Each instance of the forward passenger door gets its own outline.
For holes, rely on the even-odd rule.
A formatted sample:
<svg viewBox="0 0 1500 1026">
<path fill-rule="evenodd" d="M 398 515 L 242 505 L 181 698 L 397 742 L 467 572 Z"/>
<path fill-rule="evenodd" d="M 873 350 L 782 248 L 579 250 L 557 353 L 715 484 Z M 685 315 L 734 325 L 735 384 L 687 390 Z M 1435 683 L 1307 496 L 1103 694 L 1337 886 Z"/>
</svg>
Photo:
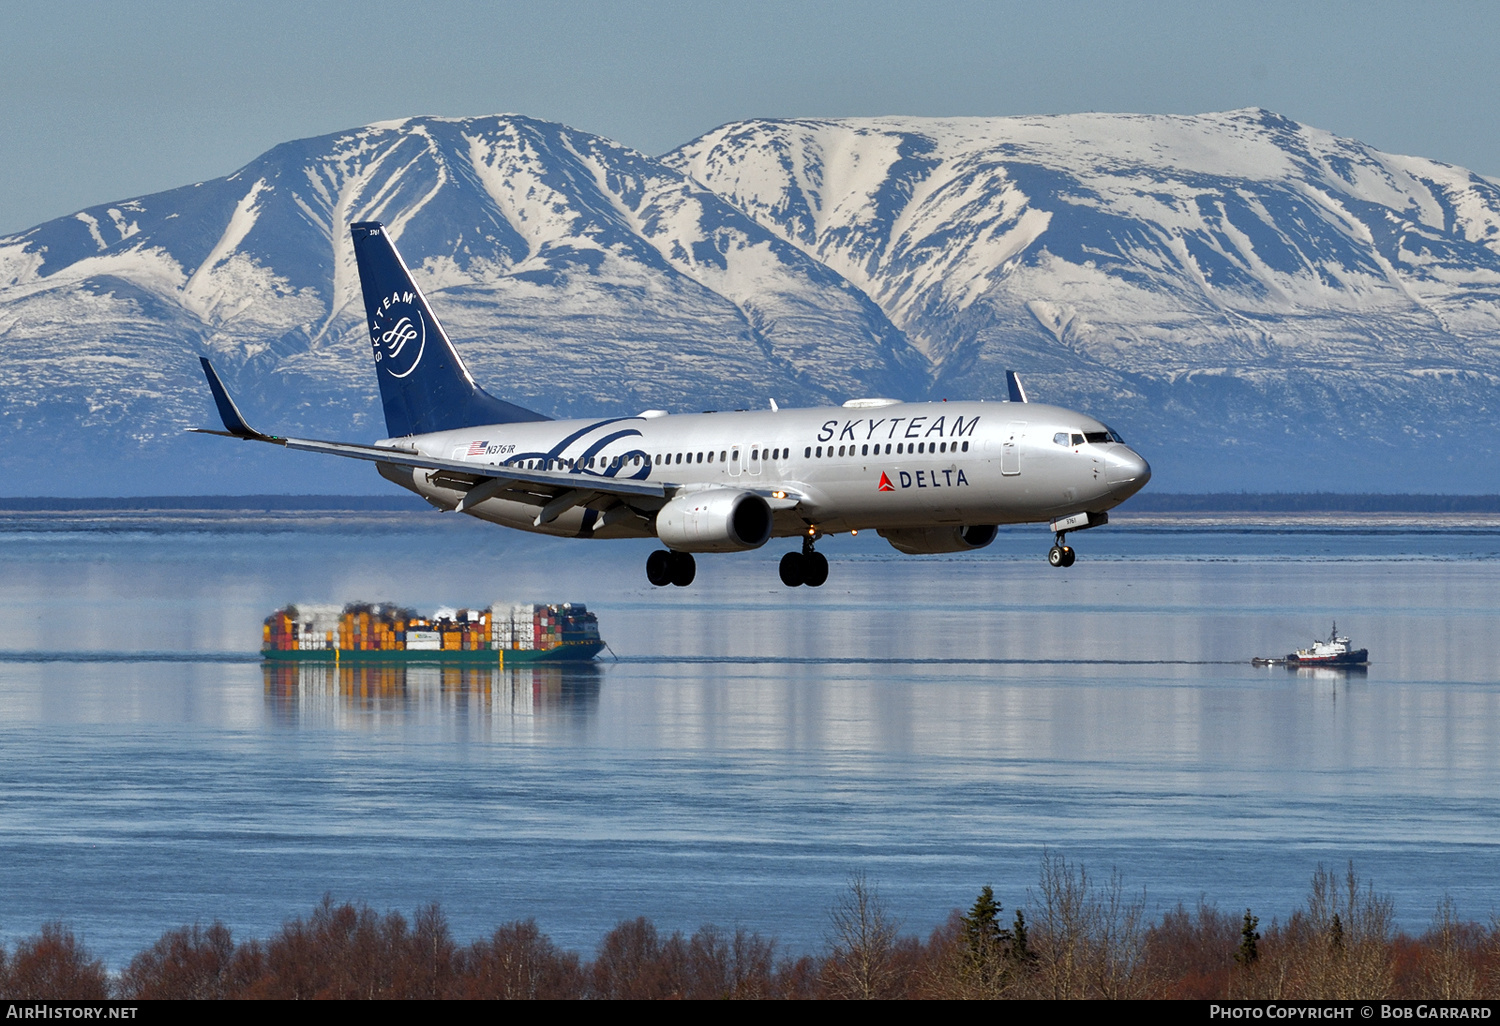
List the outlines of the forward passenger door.
<svg viewBox="0 0 1500 1026">
<path fill-rule="evenodd" d="M 1019 444 L 1024 435 L 1025 422 L 1010 422 L 1007 426 L 1005 436 L 1002 445 L 1002 476 L 1014 476 L 1019 475 L 1021 471 L 1019 459 Z"/>
</svg>

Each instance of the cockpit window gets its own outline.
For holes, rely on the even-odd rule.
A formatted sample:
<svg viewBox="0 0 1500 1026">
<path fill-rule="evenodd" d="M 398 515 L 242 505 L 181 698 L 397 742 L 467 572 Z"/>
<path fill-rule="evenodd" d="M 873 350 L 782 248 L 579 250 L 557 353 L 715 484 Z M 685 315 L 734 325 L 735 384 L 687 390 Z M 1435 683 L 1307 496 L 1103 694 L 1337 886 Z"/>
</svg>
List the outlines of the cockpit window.
<svg viewBox="0 0 1500 1026">
<path fill-rule="evenodd" d="M 1106 430 L 1098 432 L 1087 432 L 1084 437 L 1088 443 L 1099 444 L 1107 443 L 1113 440 L 1110 432 Z"/>
<path fill-rule="evenodd" d="M 1071 436 L 1071 444 L 1074 446 L 1079 446 L 1085 443 L 1085 435 L 1078 433 L 1073 433 Z"/>
<path fill-rule="evenodd" d="M 1060 432 L 1054 435 L 1054 443 L 1066 447 L 1069 443 L 1069 436 L 1067 432 Z"/>
</svg>

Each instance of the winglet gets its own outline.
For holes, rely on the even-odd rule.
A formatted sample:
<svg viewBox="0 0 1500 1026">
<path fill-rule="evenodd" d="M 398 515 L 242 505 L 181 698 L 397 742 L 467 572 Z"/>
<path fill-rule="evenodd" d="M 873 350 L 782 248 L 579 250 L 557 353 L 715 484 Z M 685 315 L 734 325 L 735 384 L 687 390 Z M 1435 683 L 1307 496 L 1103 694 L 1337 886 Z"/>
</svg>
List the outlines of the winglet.
<svg viewBox="0 0 1500 1026">
<path fill-rule="evenodd" d="M 202 433 L 225 434 L 244 439 L 263 440 L 272 440 L 272 436 L 268 436 L 250 427 L 236 406 L 211 363 L 205 356 L 199 358 L 224 427 L 225 432 L 216 432 L 204 429 L 191 429 Z"/>
<path fill-rule="evenodd" d="M 1029 401 L 1017 373 L 1013 371 L 1006 370 L 1006 379 L 1009 401 L 1014 402 L 1025 403 Z"/>
</svg>

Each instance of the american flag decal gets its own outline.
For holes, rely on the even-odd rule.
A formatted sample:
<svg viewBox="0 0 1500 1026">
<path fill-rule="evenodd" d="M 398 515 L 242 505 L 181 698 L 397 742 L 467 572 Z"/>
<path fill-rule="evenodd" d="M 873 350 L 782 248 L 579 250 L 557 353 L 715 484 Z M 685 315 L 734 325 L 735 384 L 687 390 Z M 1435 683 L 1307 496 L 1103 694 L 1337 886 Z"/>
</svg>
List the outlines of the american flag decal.
<svg viewBox="0 0 1500 1026">
<path fill-rule="evenodd" d="M 484 454 L 489 443 L 485 440 L 472 442 L 468 450 L 467 455 L 472 457 Z"/>
</svg>

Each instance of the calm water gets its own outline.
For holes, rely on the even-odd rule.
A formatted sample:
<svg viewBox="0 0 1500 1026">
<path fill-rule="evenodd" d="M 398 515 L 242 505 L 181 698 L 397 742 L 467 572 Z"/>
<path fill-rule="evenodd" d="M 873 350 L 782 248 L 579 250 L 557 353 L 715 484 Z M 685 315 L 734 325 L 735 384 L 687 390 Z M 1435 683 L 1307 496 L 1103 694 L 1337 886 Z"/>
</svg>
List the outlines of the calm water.
<svg viewBox="0 0 1500 1026">
<path fill-rule="evenodd" d="M 1157 908 L 1206 894 L 1227 909 L 1282 916 L 1300 902 L 1315 864 L 1348 860 L 1396 899 L 1400 922 L 1420 929 L 1444 893 L 1475 919 L 1500 911 L 1500 613 L 1500 530 L 1177 530 L 1117 525 L 1074 538 L 1081 560 L 1066 572 L 1045 565 L 1045 531 L 1010 531 L 980 556 L 910 559 L 870 536 L 824 544 L 834 571 L 825 589 L 787 591 L 775 579 L 781 550 L 703 559 L 693 588 L 654 590 L 644 583 L 645 545 L 550 542 L 436 514 L 339 517 L 0 517 L 0 937 L 8 941 L 55 917 L 72 922 L 114 966 L 176 924 L 222 918 L 241 935 L 264 935 L 327 893 L 402 911 L 440 900 L 464 940 L 511 918 L 533 916 L 561 943 L 588 950 L 617 919 L 646 913 L 665 927 L 744 923 L 799 949 L 820 945 L 827 908 L 852 870 L 866 871 L 911 930 L 927 930 L 989 882 L 1008 908 L 1025 902 L 1045 848 L 1122 875 Z M 576 669 L 496 672 L 264 670 L 255 656 L 262 616 L 288 601 L 341 601 L 388 598 L 421 607 L 513 600 L 581 600 L 597 611 L 616 659 Z M 1307 644 L 1334 617 L 1375 660 L 1367 675 L 1348 677 L 1251 668 L 1248 658 Z"/>
</svg>

